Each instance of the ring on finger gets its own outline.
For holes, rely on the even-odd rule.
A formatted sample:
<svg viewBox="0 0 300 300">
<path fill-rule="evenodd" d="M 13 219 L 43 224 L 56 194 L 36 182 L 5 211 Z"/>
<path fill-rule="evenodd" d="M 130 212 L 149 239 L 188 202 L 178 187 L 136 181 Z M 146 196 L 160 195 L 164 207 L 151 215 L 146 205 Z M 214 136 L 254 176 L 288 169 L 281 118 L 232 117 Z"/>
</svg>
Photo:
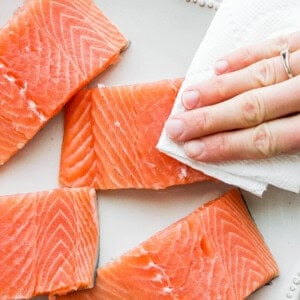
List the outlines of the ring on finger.
<svg viewBox="0 0 300 300">
<path fill-rule="evenodd" d="M 285 70 L 287 74 L 289 79 L 293 77 L 293 74 L 291 70 L 290 61 L 290 53 L 288 48 L 280 52 L 281 59 Z"/>
</svg>

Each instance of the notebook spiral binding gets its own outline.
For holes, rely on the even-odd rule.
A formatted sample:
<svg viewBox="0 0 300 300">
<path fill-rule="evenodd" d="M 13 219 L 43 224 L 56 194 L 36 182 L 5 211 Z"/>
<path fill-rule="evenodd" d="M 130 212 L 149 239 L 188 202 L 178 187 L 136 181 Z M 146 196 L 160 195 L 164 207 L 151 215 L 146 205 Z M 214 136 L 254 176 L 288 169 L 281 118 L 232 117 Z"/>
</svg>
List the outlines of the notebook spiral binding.
<svg viewBox="0 0 300 300">
<path fill-rule="evenodd" d="M 208 8 L 217 10 L 219 7 L 222 1 L 223 0 L 184 0 L 188 3 L 192 3 L 199 6 L 200 7 L 208 7 Z"/>
</svg>

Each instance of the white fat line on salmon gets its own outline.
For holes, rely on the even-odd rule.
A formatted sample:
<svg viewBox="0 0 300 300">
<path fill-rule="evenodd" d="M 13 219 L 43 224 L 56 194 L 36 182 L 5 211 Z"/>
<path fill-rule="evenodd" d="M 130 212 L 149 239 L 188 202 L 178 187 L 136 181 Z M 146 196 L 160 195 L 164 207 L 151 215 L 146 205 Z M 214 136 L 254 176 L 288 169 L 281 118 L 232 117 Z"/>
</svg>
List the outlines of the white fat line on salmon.
<svg viewBox="0 0 300 300">
<path fill-rule="evenodd" d="M 152 281 L 159 282 L 161 283 L 163 278 L 163 276 L 162 275 L 158 273 L 159 274 L 155 274 L 157 275 L 152 279 Z"/>
<path fill-rule="evenodd" d="M 180 171 L 178 175 L 179 178 L 183 179 L 187 177 L 187 166 L 182 166 L 181 168 L 180 166 Z"/>
<path fill-rule="evenodd" d="M 120 121 L 116 120 L 114 123 L 115 128 L 116 128 L 122 132 L 123 133 L 125 133 L 125 131 L 122 127 Z"/>
<path fill-rule="evenodd" d="M 18 149 L 22 149 L 25 145 L 24 143 L 18 143 L 17 146 Z"/>
<path fill-rule="evenodd" d="M 114 125 L 116 126 L 114 127 L 120 128 L 121 126 L 120 122 L 119 121 L 115 121 Z"/>
<path fill-rule="evenodd" d="M 48 119 L 44 116 L 45 115 L 37 110 L 37 106 L 35 102 L 31 99 L 28 100 L 28 105 L 31 111 L 38 116 L 38 117 L 41 122 L 44 122 Z"/>
<path fill-rule="evenodd" d="M 24 95 L 27 90 L 28 84 L 29 83 L 25 82 L 23 84 L 23 81 L 18 79 L 10 72 L 7 72 L 9 73 L 3 75 L 3 76 L 6 80 L 10 82 L 15 83 L 16 86 L 20 88 L 20 94 L 23 95 Z M 0 69 L 5 67 L 6 66 L 2 63 L 0 63 Z"/>
<path fill-rule="evenodd" d="M 26 93 L 28 85 L 27 82 L 25 82 L 23 87 L 21 87 L 20 92 L 21 95 L 24 95 Z"/>
<path fill-rule="evenodd" d="M 158 281 L 162 283 L 164 278 L 166 282 L 167 283 L 165 287 L 162 288 L 163 295 L 164 294 L 170 294 L 173 292 L 173 288 L 171 287 L 171 283 L 169 275 L 166 273 L 164 269 L 157 264 L 155 263 L 151 260 L 145 267 L 145 269 L 153 269 L 157 270 L 157 274 L 152 278 L 152 281 Z"/>
<path fill-rule="evenodd" d="M 157 166 L 153 163 L 146 161 L 143 163 L 148 166 L 150 168 L 155 169 L 156 167 Z"/>
<path fill-rule="evenodd" d="M 2 76 L 10 82 L 16 82 L 16 78 L 14 76 L 6 74 L 5 74 Z"/>
<path fill-rule="evenodd" d="M 101 83 L 98 83 L 97 86 L 99 89 L 107 87 L 104 85 L 106 84 Z"/>
<path fill-rule="evenodd" d="M 164 293 L 167 294 L 171 294 L 173 290 L 172 288 L 168 287 L 164 287 L 163 290 Z"/>
</svg>

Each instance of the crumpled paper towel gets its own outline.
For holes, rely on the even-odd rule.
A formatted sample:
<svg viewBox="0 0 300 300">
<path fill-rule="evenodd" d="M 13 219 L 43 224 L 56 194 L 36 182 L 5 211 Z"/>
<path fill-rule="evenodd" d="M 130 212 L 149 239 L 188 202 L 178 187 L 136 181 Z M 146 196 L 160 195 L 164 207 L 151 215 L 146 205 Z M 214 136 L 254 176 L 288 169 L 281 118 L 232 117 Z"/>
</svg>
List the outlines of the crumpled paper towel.
<svg viewBox="0 0 300 300">
<path fill-rule="evenodd" d="M 178 96 L 171 114 L 175 114 L 183 111 L 184 109 L 181 103 L 181 96 L 184 89 L 190 85 L 213 76 L 213 65 L 218 58 L 234 49 L 245 45 L 259 42 L 284 31 L 295 31 L 300 29 L 300 0 L 249 0 L 245 1 L 237 0 L 224 0 L 214 18 L 190 66 Z M 163 130 L 161 137 L 157 146 L 159 150 L 176 159 L 196 169 L 200 170 L 209 175 L 253 193 L 261 196 L 266 189 L 268 184 L 287 190 L 299 193 L 300 187 L 300 153 L 293 155 L 283 155 L 268 159 L 260 160 L 246 160 L 233 162 L 217 163 L 204 163 L 195 161 L 188 158 L 185 154 L 182 146 L 171 141 Z M 294 130 L 300 130 L 298 127 Z"/>
</svg>

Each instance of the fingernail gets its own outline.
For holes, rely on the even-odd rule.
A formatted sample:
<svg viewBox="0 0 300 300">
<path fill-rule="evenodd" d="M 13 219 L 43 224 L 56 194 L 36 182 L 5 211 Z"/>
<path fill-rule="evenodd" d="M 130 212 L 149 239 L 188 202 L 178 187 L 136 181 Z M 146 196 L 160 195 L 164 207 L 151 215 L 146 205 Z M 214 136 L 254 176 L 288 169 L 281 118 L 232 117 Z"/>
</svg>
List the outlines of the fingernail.
<svg viewBox="0 0 300 300">
<path fill-rule="evenodd" d="M 181 136 L 183 132 L 184 128 L 184 126 L 183 121 L 176 119 L 169 119 L 166 123 L 166 127 L 165 127 L 167 135 L 172 139 L 175 139 Z"/>
<path fill-rule="evenodd" d="M 193 159 L 197 159 L 203 152 L 205 147 L 204 143 L 203 143 L 199 141 L 191 141 L 189 142 L 184 144 L 184 149 L 187 156 Z"/>
<path fill-rule="evenodd" d="M 186 109 L 192 109 L 196 107 L 199 102 L 199 100 L 200 96 L 198 91 L 194 90 L 189 90 L 191 91 L 185 91 L 182 96 L 182 102 Z"/>
<path fill-rule="evenodd" d="M 217 74 L 219 74 L 223 73 L 227 71 L 228 67 L 229 66 L 227 61 L 225 60 L 218 60 L 215 64 L 215 70 Z"/>
</svg>

